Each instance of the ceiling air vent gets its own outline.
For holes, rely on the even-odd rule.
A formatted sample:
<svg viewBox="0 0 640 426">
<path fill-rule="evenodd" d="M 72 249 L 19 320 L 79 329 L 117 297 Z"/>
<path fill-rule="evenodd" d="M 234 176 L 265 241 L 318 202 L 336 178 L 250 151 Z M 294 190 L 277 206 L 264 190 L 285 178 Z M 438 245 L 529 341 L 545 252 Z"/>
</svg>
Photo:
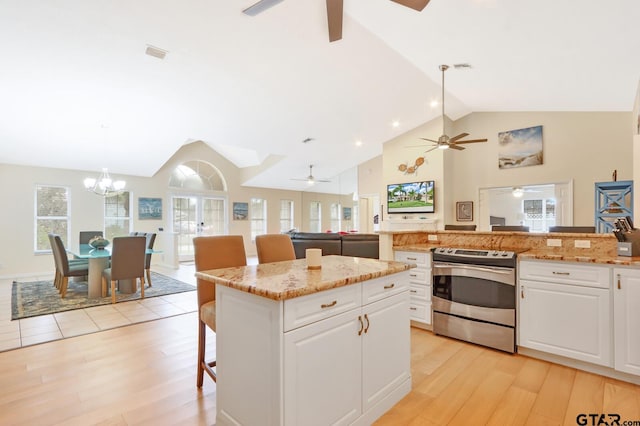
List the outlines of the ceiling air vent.
<svg viewBox="0 0 640 426">
<path fill-rule="evenodd" d="M 161 59 L 164 59 L 167 53 L 167 51 L 150 45 L 147 45 L 145 52 L 147 55 Z"/>
</svg>

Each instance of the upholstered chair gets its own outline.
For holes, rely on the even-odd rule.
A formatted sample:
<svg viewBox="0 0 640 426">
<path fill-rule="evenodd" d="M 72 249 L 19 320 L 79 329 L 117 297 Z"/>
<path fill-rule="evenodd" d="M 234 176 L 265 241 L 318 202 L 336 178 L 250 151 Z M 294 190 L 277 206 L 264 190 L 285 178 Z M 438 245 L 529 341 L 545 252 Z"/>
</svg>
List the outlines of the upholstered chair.
<svg viewBox="0 0 640 426">
<path fill-rule="evenodd" d="M 209 236 L 195 237 L 193 241 L 196 272 L 229 267 L 246 266 L 247 262 L 242 235 L 230 235 L 228 236 Z M 216 375 L 213 368 L 217 364 L 215 360 L 205 361 L 206 331 L 206 326 L 215 332 L 216 328 L 216 318 L 215 287 L 214 283 L 197 278 L 197 294 L 199 311 L 198 324 L 198 352 L 197 387 L 201 388 L 203 384 L 203 376 L 205 371 L 216 382 Z"/>
<path fill-rule="evenodd" d="M 145 262 L 146 280 L 149 287 L 153 286 L 152 285 L 150 270 L 151 260 L 152 254 L 148 253 L 145 257 Z M 146 243 L 146 250 L 152 250 L 153 248 L 156 237 L 156 233 L 145 233 Z"/>
<path fill-rule="evenodd" d="M 57 280 L 54 281 L 54 285 L 57 281 L 57 287 L 63 299 L 65 297 L 67 290 L 69 277 L 80 277 L 88 275 L 88 263 L 83 262 L 79 263 L 69 261 L 65 247 L 59 235 L 52 234 L 52 248 L 54 257 L 56 264 L 56 274 Z"/>
<path fill-rule="evenodd" d="M 141 298 L 144 298 L 144 289 L 145 285 L 144 278 L 144 268 L 146 245 L 146 238 L 138 236 L 113 237 L 111 255 L 111 266 L 103 271 L 102 280 L 102 294 L 106 294 L 107 282 L 111 282 L 111 295 L 112 303 L 116 303 L 116 281 L 128 279 L 140 279 Z"/>
<path fill-rule="evenodd" d="M 283 234 L 266 234 L 256 236 L 256 246 L 259 264 L 265 263 L 291 260 L 295 260 L 296 256 L 292 241 L 289 235 Z"/>
</svg>

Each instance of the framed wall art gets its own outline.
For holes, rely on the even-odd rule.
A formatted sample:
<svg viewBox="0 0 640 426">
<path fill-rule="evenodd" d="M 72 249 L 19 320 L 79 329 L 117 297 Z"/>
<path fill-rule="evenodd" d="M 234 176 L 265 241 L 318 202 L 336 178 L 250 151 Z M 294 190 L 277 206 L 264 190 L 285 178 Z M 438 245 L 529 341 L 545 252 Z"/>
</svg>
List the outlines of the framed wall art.
<svg viewBox="0 0 640 426">
<path fill-rule="evenodd" d="M 462 202 L 456 202 L 456 221 L 473 221 L 473 201 L 464 201 Z"/>
<path fill-rule="evenodd" d="M 233 202 L 233 219 L 236 220 L 248 220 L 248 203 L 246 202 Z"/>
<path fill-rule="evenodd" d="M 542 125 L 526 128 L 501 132 L 498 134 L 499 148 L 499 169 L 513 168 L 537 165 L 543 165 Z"/>
<path fill-rule="evenodd" d="M 162 220 L 162 198 L 154 198 L 138 197 L 138 212 L 139 220 Z"/>
</svg>

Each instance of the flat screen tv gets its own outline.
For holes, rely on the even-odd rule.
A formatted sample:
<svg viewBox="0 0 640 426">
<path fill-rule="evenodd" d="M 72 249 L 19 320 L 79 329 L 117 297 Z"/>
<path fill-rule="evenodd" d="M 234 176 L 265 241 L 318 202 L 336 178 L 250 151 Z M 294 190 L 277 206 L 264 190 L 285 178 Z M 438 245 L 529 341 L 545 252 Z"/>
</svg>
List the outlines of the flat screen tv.
<svg viewBox="0 0 640 426">
<path fill-rule="evenodd" d="M 389 214 L 398 213 L 432 213 L 435 211 L 434 200 L 434 181 L 422 181 L 418 182 L 414 182 L 395 184 L 391 184 L 387 186 L 387 209 Z"/>
</svg>

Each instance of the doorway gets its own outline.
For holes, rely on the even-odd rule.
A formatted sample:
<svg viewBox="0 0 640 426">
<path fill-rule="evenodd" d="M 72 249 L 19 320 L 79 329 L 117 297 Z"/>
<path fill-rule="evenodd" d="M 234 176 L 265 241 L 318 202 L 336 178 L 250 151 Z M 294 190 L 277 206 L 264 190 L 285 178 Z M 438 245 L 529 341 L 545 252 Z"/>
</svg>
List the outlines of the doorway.
<svg viewBox="0 0 640 426">
<path fill-rule="evenodd" d="M 173 230 L 177 235 L 177 252 L 179 262 L 193 261 L 194 257 L 193 238 L 197 236 L 214 235 L 223 235 L 227 233 L 226 225 L 227 221 L 225 216 L 226 208 L 226 199 L 223 197 L 214 197 L 195 195 L 177 195 L 172 197 L 172 204 Z"/>
</svg>

